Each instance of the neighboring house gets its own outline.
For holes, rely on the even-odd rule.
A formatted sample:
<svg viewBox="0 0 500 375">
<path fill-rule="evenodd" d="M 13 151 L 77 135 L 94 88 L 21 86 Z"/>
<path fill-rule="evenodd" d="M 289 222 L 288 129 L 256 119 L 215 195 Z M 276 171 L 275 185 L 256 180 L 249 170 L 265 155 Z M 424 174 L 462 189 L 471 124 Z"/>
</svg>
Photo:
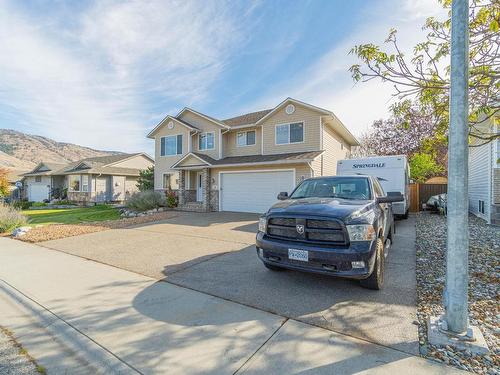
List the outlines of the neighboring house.
<svg viewBox="0 0 500 375">
<path fill-rule="evenodd" d="M 500 140 L 498 139 L 482 145 L 483 141 L 473 137 L 471 146 L 469 149 L 469 186 L 468 190 L 469 198 L 469 210 L 477 216 L 485 219 L 488 223 L 493 224 L 500 225 Z M 493 118 L 480 124 L 477 128 L 485 133 L 491 133 L 495 132 L 495 127 Z"/>
<path fill-rule="evenodd" d="M 22 178 L 25 171 L 13 170 L 9 170 L 7 174 L 7 180 L 9 185 L 10 197 L 15 199 L 19 199 L 20 193 L 20 191 L 16 185 L 17 182 L 21 181 Z"/>
<path fill-rule="evenodd" d="M 200 211 L 219 211 L 264 212 L 275 202 L 278 193 L 284 191 L 290 193 L 299 182 L 309 177 L 335 174 L 337 161 L 349 157 L 352 146 L 358 145 L 358 141 L 332 112 L 294 99 L 288 98 L 274 108 L 223 120 L 219 120 L 186 107 L 176 116 L 166 116 L 147 136 L 155 141 L 155 190 L 171 189 L 178 191 L 180 207 L 187 210 Z"/>
<path fill-rule="evenodd" d="M 23 186 L 25 197 L 30 201 L 44 201 L 52 199 L 57 193 L 67 189 L 68 200 L 83 203 L 114 202 L 124 201 L 127 197 L 138 190 L 136 185 L 139 172 L 153 165 L 153 159 L 144 153 L 136 154 L 123 154 L 99 157 L 91 157 L 67 164 L 41 162 L 30 172 L 23 175 Z"/>
</svg>

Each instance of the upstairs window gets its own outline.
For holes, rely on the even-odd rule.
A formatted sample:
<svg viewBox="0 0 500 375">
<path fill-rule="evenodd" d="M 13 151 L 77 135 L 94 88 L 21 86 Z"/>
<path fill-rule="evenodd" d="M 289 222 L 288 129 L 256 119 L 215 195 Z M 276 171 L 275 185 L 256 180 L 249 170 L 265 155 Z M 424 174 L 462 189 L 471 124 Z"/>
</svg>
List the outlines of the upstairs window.
<svg viewBox="0 0 500 375">
<path fill-rule="evenodd" d="M 255 145 L 256 141 L 256 132 L 254 131 L 246 131 L 244 132 L 238 132 L 237 135 L 237 146 L 240 147 Z"/>
<path fill-rule="evenodd" d="M 301 122 L 297 123 L 283 124 L 276 126 L 276 144 L 279 145 L 283 144 L 302 143 L 304 140 L 304 124 Z"/>
<path fill-rule="evenodd" d="M 199 150 L 203 151 L 204 150 L 213 150 L 215 147 L 214 141 L 215 137 L 215 133 L 213 132 L 209 132 L 211 133 L 203 133 L 199 135 Z"/>
<path fill-rule="evenodd" d="M 161 139 L 161 151 L 160 155 L 163 156 L 167 156 L 178 155 L 182 154 L 182 135 L 175 135 L 171 136 L 163 137 Z"/>
</svg>

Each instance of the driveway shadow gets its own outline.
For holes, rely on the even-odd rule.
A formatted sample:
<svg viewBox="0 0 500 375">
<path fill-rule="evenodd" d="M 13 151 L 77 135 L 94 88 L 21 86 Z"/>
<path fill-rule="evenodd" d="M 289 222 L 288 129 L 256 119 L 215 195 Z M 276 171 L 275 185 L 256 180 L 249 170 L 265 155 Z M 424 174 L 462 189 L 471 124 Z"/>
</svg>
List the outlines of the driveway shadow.
<svg viewBox="0 0 500 375">
<path fill-rule="evenodd" d="M 415 263 L 411 229 L 402 228 L 396 236 L 395 244 L 387 260 L 385 288 L 381 291 L 374 291 L 361 288 L 357 281 L 293 271 L 274 272 L 266 269 L 257 257 L 255 246 L 247 246 L 238 251 L 234 251 L 198 261 L 192 259 L 188 265 L 169 265 L 164 268 L 165 281 L 287 317 L 292 318 L 325 328 L 349 334 L 353 336 L 393 347 L 411 354 L 418 354 L 417 327 L 412 323 L 416 318 Z"/>
</svg>

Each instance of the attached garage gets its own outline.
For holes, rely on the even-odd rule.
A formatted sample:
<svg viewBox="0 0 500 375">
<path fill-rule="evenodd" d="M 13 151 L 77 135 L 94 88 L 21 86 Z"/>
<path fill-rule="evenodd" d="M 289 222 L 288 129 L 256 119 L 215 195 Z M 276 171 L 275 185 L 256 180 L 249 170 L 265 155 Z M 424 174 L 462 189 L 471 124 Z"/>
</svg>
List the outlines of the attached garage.
<svg viewBox="0 0 500 375">
<path fill-rule="evenodd" d="M 31 184 L 30 186 L 29 184 L 28 195 L 28 200 L 34 202 L 42 202 L 45 200 L 49 199 L 49 188 L 47 185 L 39 184 Z"/>
<path fill-rule="evenodd" d="M 295 170 L 271 170 L 267 171 L 229 172 L 220 172 L 220 194 L 219 199 L 221 211 L 251 212 L 258 213 L 265 213 L 277 200 L 277 195 L 281 192 L 286 192 L 290 193 L 295 187 Z"/>
</svg>

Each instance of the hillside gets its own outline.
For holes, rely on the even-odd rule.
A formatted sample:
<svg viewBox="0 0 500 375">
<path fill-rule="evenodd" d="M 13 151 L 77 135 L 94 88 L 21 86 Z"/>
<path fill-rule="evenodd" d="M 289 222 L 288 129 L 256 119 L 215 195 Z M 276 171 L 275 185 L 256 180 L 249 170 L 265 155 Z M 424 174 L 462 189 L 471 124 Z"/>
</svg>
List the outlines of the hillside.
<svg viewBox="0 0 500 375">
<path fill-rule="evenodd" d="M 60 163 L 70 162 L 89 157 L 102 156 L 114 154 L 119 154 L 119 152 L 97 150 L 90 148 L 73 144 L 58 142 L 48 138 L 40 136 L 26 134 L 15 130 L 5 129 L 0 129 L 0 167 L 10 168 L 9 169 L 25 171 L 32 168 L 41 161 Z"/>
</svg>

